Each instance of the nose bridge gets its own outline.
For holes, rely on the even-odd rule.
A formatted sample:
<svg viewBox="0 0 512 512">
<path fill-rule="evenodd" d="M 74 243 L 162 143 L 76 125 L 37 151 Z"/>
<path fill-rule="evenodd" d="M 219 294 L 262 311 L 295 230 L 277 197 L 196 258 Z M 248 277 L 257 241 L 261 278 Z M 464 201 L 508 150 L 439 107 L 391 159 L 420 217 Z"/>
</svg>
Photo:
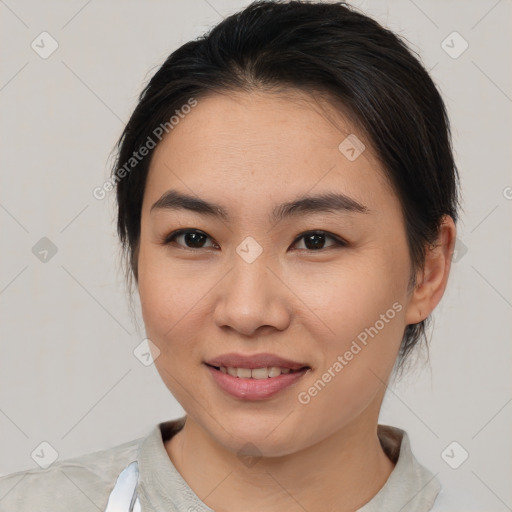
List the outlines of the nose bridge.
<svg viewBox="0 0 512 512">
<path fill-rule="evenodd" d="M 272 269 L 273 256 L 270 250 L 264 249 L 253 237 L 247 237 L 237 246 L 230 263 L 232 269 L 220 285 L 217 303 L 215 309 L 215 320 L 219 326 L 229 326 L 245 334 L 249 335 L 261 326 L 266 325 L 274 326 L 278 329 L 284 329 L 289 321 L 289 306 L 286 302 L 286 289 L 275 274 L 278 269 Z"/>
<path fill-rule="evenodd" d="M 253 310 L 260 309 L 270 300 L 272 300 L 272 294 L 276 292 L 275 287 L 276 283 L 272 282 L 273 275 L 269 268 L 271 258 L 268 250 L 265 250 L 256 240 L 251 237 L 246 237 L 239 245 L 236 249 L 232 259 L 233 270 L 226 291 L 229 296 L 237 301 L 242 307 L 247 308 L 245 303 L 253 304 Z"/>
</svg>

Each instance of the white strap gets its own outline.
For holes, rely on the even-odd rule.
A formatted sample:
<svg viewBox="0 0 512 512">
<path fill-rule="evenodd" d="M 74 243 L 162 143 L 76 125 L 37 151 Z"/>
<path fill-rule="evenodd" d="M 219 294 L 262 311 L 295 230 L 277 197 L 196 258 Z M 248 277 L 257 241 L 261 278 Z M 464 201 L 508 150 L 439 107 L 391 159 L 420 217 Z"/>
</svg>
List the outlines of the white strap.
<svg viewBox="0 0 512 512">
<path fill-rule="evenodd" d="M 139 499 L 137 498 L 133 504 L 133 500 L 136 494 L 136 488 L 138 480 L 138 465 L 136 461 L 134 461 L 127 466 L 120 474 L 113 489 L 110 494 L 105 512 L 140 512 L 141 510 Z"/>
</svg>

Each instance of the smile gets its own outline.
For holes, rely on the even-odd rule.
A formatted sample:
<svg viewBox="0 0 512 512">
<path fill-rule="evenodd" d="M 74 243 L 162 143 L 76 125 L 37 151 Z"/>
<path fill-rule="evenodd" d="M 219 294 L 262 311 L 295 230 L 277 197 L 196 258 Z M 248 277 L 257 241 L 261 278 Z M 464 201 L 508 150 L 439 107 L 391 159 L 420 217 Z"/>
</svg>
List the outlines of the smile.
<svg viewBox="0 0 512 512">
<path fill-rule="evenodd" d="M 229 396 L 245 400 L 262 400 L 270 398 L 284 390 L 304 377 L 310 368 L 306 367 L 294 370 L 287 368 L 275 367 L 253 368 L 217 367 L 204 363 L 212 378 L 218 388 Z"/>
<path fill-rule="evenodd" d="M 275 378 L 282 374 L 287 374 L 293 372 L 300 370 L 292 370 L 289 368 L 274 367 L 264 368 L 258 368 L 252 369 L 248 368 L 244 368 L 224 367 L 215 367 L 224 374 L 228 374 L 234 377 L 249 379 L 249 378 L 258 379 Z"/>
</svg>

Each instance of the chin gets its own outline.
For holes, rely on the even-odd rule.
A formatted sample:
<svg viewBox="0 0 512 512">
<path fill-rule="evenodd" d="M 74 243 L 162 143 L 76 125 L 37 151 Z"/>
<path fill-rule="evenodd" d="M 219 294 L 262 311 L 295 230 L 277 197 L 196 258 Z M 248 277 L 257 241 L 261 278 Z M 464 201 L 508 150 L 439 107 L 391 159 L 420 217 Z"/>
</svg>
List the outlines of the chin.
<svg viewBox="0 0 512 512">
<path fill-rule="evenodd" d="M 287 455 L 298 450 L 298 446 L 302 444 L 301 440 L 297 439 L 297 433 L 304 437 L 305 433 L 298 425 L 287 422 L 283 425 L 283 420 L 288 414 L 279 412 L 264 419 L 263 413 L 256 411 L 252 414 L 242 414 L 238 412 L 222 418 L 229 418 L 229 422 L 217 419 L 206 418 L 208 434 L 226 449 L 240 457 L 275 457 Z M 306 435 L 306 439 L 313 437 Z"/>
</svg>

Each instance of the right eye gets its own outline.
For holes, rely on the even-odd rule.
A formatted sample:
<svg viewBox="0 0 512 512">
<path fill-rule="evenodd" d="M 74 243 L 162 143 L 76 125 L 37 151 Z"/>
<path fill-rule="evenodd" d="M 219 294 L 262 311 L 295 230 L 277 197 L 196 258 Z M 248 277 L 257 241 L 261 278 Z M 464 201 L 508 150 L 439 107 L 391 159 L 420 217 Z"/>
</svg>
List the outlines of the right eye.
<svg viewBox="0 0 512 512">
<path fill-rule="evenodd" d="M 164 245 L 168 245 L 172 243 L 176 243 L 183 248 L 193 250 L 205 248 L 204 243 L 206 239 L 211 238 L 207 234 L 199 230 L 195 229 L 180 229 L 171 233 L 165 237 L 164 241 Z M 177 242 L 175 241 L 183 237 L 183 244 Z M 219 246 L 215 244 L 211 246 L 206 246 L 206 248 L 211 247 L 218 248 Z"/>
</svg>

